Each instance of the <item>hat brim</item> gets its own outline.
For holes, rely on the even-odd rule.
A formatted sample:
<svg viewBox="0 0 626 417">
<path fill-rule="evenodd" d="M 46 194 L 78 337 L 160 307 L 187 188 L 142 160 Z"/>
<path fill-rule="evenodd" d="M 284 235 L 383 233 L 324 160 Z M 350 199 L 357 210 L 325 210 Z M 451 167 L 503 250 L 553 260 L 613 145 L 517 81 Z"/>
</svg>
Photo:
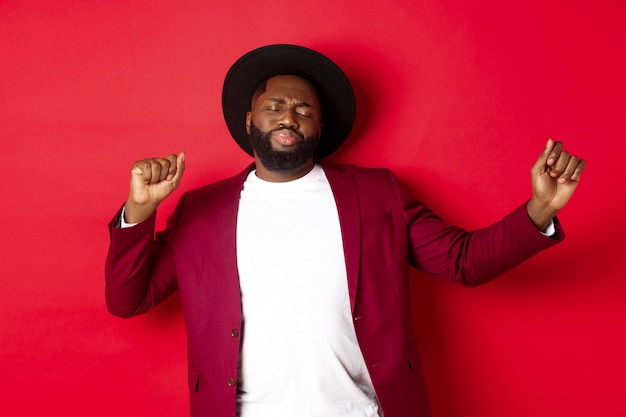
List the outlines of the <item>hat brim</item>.
<svg viewBox="0 0 626 417">
<path fill-rule="evenodd" d="M 225 120 L 230 133 L 241 148 L 249 154 L 253 156 L 253 149 L 245 126 L 246 114 L 251 108 L 251 98 L 255 87 L 263 80 L 275 75 L 284 74 L 302 75 L 313 80 L 316 85 L 322 106 L 323 115 L 322 119 L 323 127 L 321 140 L 315 153 L 316 157 L 323 158 L 336 151 L 347 138 L 352 128 L 355 117 L 355 99 L 353 90 L 348 79 L 339 67 L 324 55 L 304 47 L 285 44 L 276 44 L 262 47 L 247 53 L 236 61 L 226 75 L 222 93 L 222 103 Z"/>
</svg>

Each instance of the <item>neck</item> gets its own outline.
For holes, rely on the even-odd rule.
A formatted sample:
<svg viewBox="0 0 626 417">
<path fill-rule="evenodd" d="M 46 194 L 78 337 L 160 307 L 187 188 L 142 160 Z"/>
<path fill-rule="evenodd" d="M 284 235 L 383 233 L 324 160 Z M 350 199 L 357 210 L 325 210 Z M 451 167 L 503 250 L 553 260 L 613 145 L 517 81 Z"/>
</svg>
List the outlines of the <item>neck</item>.
<svg viewBox="0 0 626 417">
<path fill-rule="evenodd" d="M 315 163 L 312 157 L 306 164 L 293 170 L 284 171 L 274 170 L 269 170 L 263 166 L 259 158 L 255 158 L 256 172 L 257 177 L 265 181 L 272 182 L 286 182 L 295 180 L 304 176 L 312 170 L 315 164 Z"/>
</svg>

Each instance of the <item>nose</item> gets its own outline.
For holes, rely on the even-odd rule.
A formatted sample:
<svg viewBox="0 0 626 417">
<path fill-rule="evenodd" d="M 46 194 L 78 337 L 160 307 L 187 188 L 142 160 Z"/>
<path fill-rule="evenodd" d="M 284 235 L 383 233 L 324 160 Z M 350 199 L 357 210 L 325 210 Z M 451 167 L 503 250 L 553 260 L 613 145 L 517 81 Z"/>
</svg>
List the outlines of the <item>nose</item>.
<svg viewBox="0 0 626 417">
<path fill-rule="evenodd" d="M 297 116 L 294 108 L 292 107 L 285 108 L 280 116 L 279 123 L 280 127 L 285 128 L 294 129 L 298 129 L 299 125 L 297 121 Z"/>
</svg>

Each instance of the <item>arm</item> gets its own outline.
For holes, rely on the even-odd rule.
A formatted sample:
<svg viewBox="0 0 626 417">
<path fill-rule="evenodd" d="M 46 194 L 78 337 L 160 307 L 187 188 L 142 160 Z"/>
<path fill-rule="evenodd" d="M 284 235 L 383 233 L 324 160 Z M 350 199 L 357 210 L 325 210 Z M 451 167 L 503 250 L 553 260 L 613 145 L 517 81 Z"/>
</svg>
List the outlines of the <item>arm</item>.
<svg viewBox="0 0 626 417">
<path fill-rule="evenodd" d="M 473 286 L 485 283 L 562 240 L 564 233 L 555 215 L 569 200 L 577 184 L 584 167 L 584 162 L 563 152 L 561 144 L 549 140 L 548 145 L 532 168 L 533 177 L 532 181 L 533 195 L 531 199 L 498 222 L 490 226 L 470 232 L 447 224 L 421 204 L 415 203 L 400 194 L 409 230 L 412 265 L 428 273 L 468 286 Z M 556 236 L 551 238 L 539 233 L 553 220 L 556 227 Z"/>
<path fill-rule="evenodd" d="M 171 229 L 171 224 L 177 216 L 175 211 L 168 222 L 168 229 L 155 240 L 154 236 L 155 212 L 159 203 L 178 187 L 184 168 L 184 153 L 177 156 L 173 155 L 163 159 L 149 159 L 136 162 L 131 172 L 131 188 L 128 200 L 125 205 L 126 222 L 139 224 L 132 227 L 123 229 L 117 227 L 121 209 L 109 225 L 110 244 L 105 264 L 105 295 L 107 307 L 112 314 L 122 317 L 130 317 L 147 311 L 176 290 L 177 286 L 173 259 L 168 237 Z"/>
</svg>

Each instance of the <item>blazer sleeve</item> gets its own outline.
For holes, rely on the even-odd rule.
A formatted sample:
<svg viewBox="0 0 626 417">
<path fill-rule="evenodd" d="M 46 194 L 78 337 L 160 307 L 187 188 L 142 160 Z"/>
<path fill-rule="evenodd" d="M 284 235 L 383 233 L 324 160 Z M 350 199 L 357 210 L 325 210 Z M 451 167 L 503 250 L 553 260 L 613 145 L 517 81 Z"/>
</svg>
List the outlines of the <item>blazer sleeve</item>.
<svg viewBox="0 0 626 417">
<path fill-rule="evenodd" d="M 470 231 L 451 225 L 445 222 L 422 203 L 413 199 L 407 191 L 400 187 L 393 174 L 389 172 L 399 202 L 402 209 L 409 235 L 410 257 L 411 265 L 429 274 L 467 286 L 476 286 L 487 282 L 500 275 L 540 252 L 562 241 L 565 235 L 558 219 L 554 219 L 556 234 L 550 237 L 543 234 L 536 228 L 528 216 L 525 202 L 499 221 L 487 227 Z"/>
<path fill-rule="evenodd" d="M 128 318 L 149 311 L 155 306 L 178 289 L 175 268 L 175 261 L 171 243 L 175 220 L 182 204 L 182 199 L 177 208 L 168 220 L 167 228 L 155 237 L 155 224 L 156 214 L 133 227 L 123 228 L 117 228 L 121 209 L 109 224 L 110 243 L 105 262 L 105 297 L 107 308 L 111 314 L 121 317 Z"/>
</svg>

